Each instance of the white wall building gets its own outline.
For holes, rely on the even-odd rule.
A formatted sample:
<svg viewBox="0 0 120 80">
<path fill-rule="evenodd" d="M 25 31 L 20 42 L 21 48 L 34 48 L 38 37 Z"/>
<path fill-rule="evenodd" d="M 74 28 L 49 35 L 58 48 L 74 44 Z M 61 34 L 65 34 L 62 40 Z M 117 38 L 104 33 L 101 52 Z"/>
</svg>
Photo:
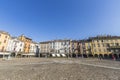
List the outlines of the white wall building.
<svg viewBox="0 0 120 80">
<path fill-rule="evenodd" d="M 66 53 L 64 54 L 69 53 L 70 49 L 70 40 L 55 40 L 51 42 L 50 45 L 50 50 L 51 48 L 54 52 L 55 53 Z"/>
<path fill-rule="evenodd" d="M 32 42 L 30 45 L 30 51 L 28 52 L 32 53 L 36 53 L 37 45 L 39 49 L 39 44 L 35 42 Z"/>
<path fill-rule="evenodd" d="M 6 51 L 13 52 L 23 52 L 24 48 L 24 42 L 23 42 L 19 40 L 15 37 L 11 37 L 13 38 L 9 39 Z"/>
</svg>

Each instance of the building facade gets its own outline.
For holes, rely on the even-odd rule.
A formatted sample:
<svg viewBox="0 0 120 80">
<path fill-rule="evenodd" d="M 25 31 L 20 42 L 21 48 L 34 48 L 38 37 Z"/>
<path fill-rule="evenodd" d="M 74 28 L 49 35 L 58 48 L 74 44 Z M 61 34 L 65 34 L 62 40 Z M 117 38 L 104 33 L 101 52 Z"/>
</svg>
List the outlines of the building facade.
<svg viewBox="0 0 120 80">
<path fill-rule="evenodd" d="M 24 50 L 22 50 L 26 53 L 29 53 L 30 49 L 30 44 L 32 43 L 32 39 L 27 37 L 23 35 L 22 35 L 18 37 L 18 39 L 24 42 Z"/>
<path fill-rule="evenodd" d="M 119 49 L 120 43 L 120 37 L 118 36 L 113 36 L 107 35 L 109 36 L 99 36 L 91 38 L 90 38 L 92 41 L 92 46 L 93 44 L 92 49 L 92 53 L 95 54 L 104 54 L 102 55 L 107 54 L 109 54 L 107 55 L 112 54 L 117 54 L 115 53 L 119 54 L 120 52 L 120 47 Z"/>
<path fill-rule="evenodd" d="M 80 48 L 79 41 L 75 40 L 71 40 L 70 43 L 70 53 L 72 53 L 79 54 L 80 52 Z"/>
<path fill-rule="evenodd" d="M 28 52 L 32 53 L 36 53 L 37 48 L 39 48 L 39 44 L 35 42 L 32 42 L 30 45 L 30 51 Z"/>
<path fill-rule="evenodd" d="M 91 44 L 91 40 L 87 39 L 89 40 L 81 40 L 80 43 L 80 48 L 81 52 L 79 53 L 87 54 L 91 54 L 92 52 L 91 51 L 92 45 Z"/>
<path fill-rule="evenodd" d="M 50 53 L 50 41 L 45 41 L 47 42 L 40 42 L 40 53 Z"/>
<path fill-rule="evenodd" d="M 2 52 L 6 51 L 6 50 L 10 36 L 10 34 L 8 32 L 0 31 L 0 51 Z"/>
<path fill-rule="evenodd" d="M 55 50 L 54 51 L 54 53 L 60 53 L 58 54 L 64 53 L 65 54 L 70 53 L 70 40 L 55 40 L 51 41 L 51 49 Z"/>
<path fill-rule="evenodd" d="M 48 53 L 53 54 L 51 53 L 58 54 L 66 54 L 70 53 L 70 40 L 52 40 L 54 41 L 50 41 L 40 42 L 40 52 L 43 53 Z"/>
<path fill-rule="evenodd" d="M 23 52 L 24 48 L 24 42 L 20 41 L 17 37 L 11 37 L 8 42 L 8 43 L 6 51 L 11 52 L 18 52 L 16 53 L 20 52 Z"/>
<path fill-rule="evenodd" d="M 81 40 L 79 41 L 80 49 L 80 54 L 85 54 L 90 55 L 88 54 L 97 55 L 104 55 L 102 56 L 107 55 L 115 54 L 119 55 L 120 53 L 120 37 L 118 36 L 113 36 L 107 35 L 109 36 L 101 36 L 91 37 L 85 40 Z"/>
</svg>

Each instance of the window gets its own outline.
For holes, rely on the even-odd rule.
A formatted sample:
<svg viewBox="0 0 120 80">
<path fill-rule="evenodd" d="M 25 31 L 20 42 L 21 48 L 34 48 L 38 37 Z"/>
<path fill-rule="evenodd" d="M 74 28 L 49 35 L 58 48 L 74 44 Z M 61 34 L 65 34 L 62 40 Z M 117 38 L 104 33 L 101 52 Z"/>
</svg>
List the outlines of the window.
<svg viewBox="0 0 120 80">
<path fill-rule="evenodd" d="M 110 47 L 110 44 L 107 44 L 107 47 Z"/>
<path fill-rule="evenodd" d="M 17 48 L 14 48 L 14 52 L 16 49 Z"/>
<path fill-rule="evenodd" d="M 102 39 L 101 42 L 104 42 Z"/>
<path fill-rule="evenodd" d="M 4 37 L 7 38 L 7 36 Z"/>
<path fill-rule="evenodd" d="M 96 52 L 96 49 L 94 49 L 94 52 Z"/>
<path fill-rule="evenodd" d="M 95 43 L 94 46 L 95 47 L 96 47 Z"/>
<path fill-rule="evenodd" d="M 4 43 L 6 43 L 6 40 L 4 40 Z"/>
<path fill-rule="evenodd" d="M 2 53 L 4 50 L 4 45 L 2 48 Z"/>
<path fill-rule="evenodd" d="M 17 45 L 16 41 L 15 44 L 16 45 Z"/>
<path fill-rule="evenodd" d="M 99 40 L 96 41 L 99 42 Z"/>
<path fill-rule="evenodd" d="M 101 49 L 99 49 L 99 52 L 101 52 Z"/>
<path fill-rule="evenodd" d="M 114 45 L 119 46 L 119 44 L 117 43 Z"/>
<path fill-rule="evenodd" d="M 74 47 L 74 44 L 72 44 L 72 47 Z"/>
<path fill-rule="evenodd" d="M 22 47 L 22 44 L 19 45 Z"/>
<path fill-rule="evenodd" d="M 100 44 L 98 44 L 98 47 L 100 47 Z"/>
<path fill-rule="evenodd" d="M 103 47 L 106 45 L 102 44 Z"/>
<path fill-rule="evenodd" d="M 65 41 L 65 46 L 67 44 Z"/>
<path fill-rule="evenodd" d="M 19 49 L 19 52 L 21 52 L 21 49 Z"/>
</svg>

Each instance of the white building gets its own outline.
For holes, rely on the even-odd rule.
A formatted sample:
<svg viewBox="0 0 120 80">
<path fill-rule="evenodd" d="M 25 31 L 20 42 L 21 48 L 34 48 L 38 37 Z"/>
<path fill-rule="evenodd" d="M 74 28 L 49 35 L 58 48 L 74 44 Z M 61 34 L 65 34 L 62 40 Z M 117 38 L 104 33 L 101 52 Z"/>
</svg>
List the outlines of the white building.
<svg viewBox="0 0 120 80">
<path fill-rule="evenodd" d="M 35 42 L 32 42 L 30 45 L 30 51 L 28 52 L 32 53 L 36 53 L 37 47 L 39 48 L 39 44 Z"/>
<path fill-rule="evenodd" d="M 63 56 L 61 57 L 66 57 L 66 55 L 69 55 L 70 51 L 70 41 L 72 40 L 54 40 L 50 41 L 40 42 L 40 54 L 45 55 L 47 56 L 48 54 L 48 56 L 51 55 L 54 57 L 58 57 Z"/>
<path fill-rule="evenodd" d="M 6 51 L 13 52 L 23 52 L 24 48 L 24 42 L 23 42 L 19 40 L 15 37 L 11 37 L 13 38 L 9 39 Z"/>
<path fill-rule="evenodd" d="M 70 40 L 53 40 L 55 41 L 51 41 L 50 45 L 50 49 L 53 50 L 54 53 L 65 53 L 66 54 L 70 52 Z"/>
</svg>

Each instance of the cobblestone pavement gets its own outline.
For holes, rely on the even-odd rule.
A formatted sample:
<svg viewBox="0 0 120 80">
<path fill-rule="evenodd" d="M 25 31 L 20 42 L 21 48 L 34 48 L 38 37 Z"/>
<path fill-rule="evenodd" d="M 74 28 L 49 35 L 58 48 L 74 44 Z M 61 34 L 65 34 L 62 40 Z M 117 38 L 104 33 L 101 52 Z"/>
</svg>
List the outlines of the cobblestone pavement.
<svg viewBox="0 0 120 80">
<path fill-rule="evenodd" d="M 9 60 L 6 60 L 0 59 L 0 80 L 120 80 L 120 63 L 119 61 L 105 60 L 92 59 L 88 58 L 84 59 L 80 58 L 74 59 L 68 58 L 13 58 Z"/>
</svg>

